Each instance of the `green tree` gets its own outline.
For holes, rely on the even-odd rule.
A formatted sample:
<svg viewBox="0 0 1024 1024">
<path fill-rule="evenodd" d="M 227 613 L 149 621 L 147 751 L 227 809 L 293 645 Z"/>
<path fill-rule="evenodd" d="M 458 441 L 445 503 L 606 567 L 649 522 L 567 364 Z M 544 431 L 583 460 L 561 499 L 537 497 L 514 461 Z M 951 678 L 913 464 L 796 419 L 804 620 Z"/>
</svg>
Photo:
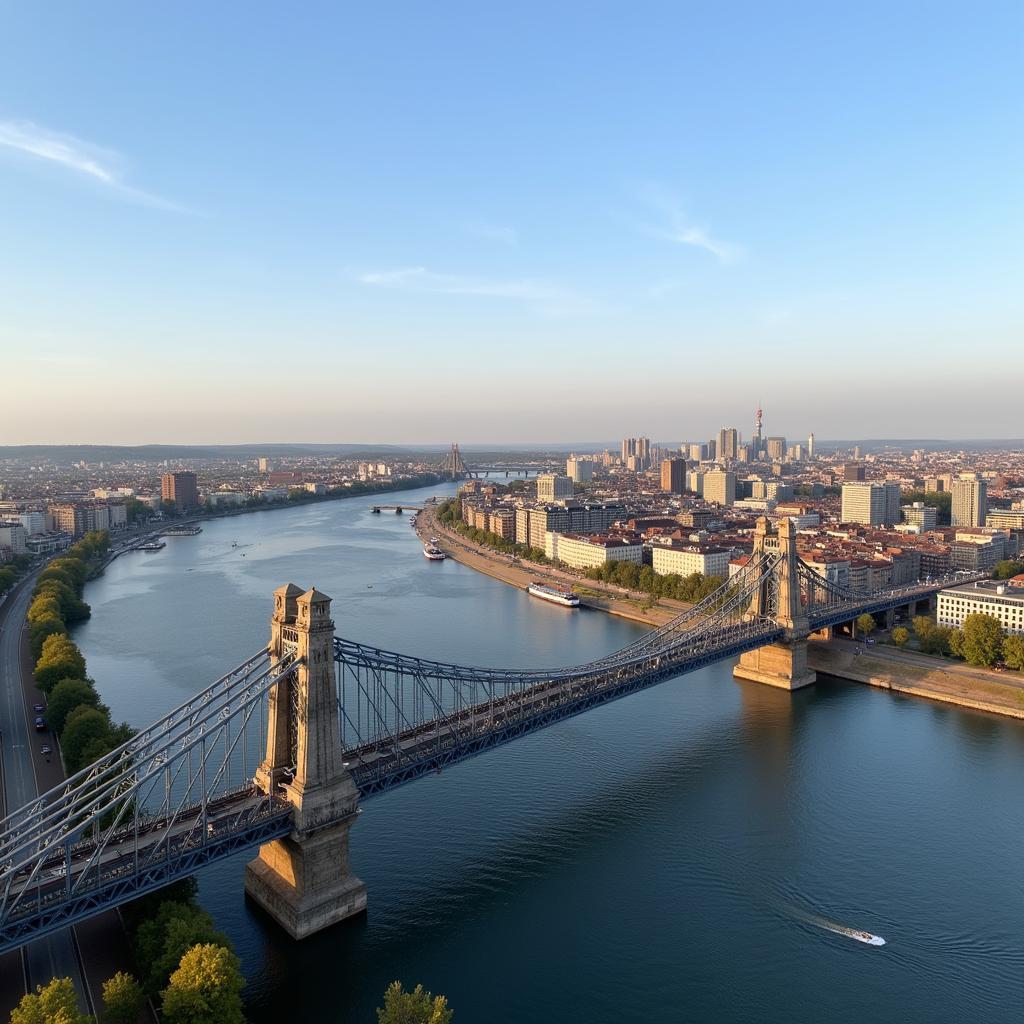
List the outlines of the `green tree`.
<svg viewBox="0 0 1024 1024">
<path fill-rule="evenodd" d="M 57 579 L 48 579 L 37 586 L 35 592 L 37 598 L 45 596 L 52 596 L 59 605 L 62 619 L 67 623 L 74 623 L 88 618 L 90 614 L 90 609 L 88 604 L 80 599 L 73 587 Z"/>
<path fill-rule="evenodd" d="M 1024 562 L 1016 560 L 1004 560 L 997 563 L 994 569 L 994 577 L 997 579 L 1009 579 L 1013 577 L 1024 573 Z"/>
<path fill-rule="evenodd" d="M 85 660 L 78 648 L 66 635 L 55 634 L 46 638 L 42 645 L 41 654 L 36 666 L 34 676 L 41 689 L 47 691 L 63 678 L 85 678 Z"/>
<path fill-rule="evenodd" d="M 963 645 L 964 639 L 964 635 L 962 630 L 958 628 L 953 628 L 949 634 L 949 649 L 950 653 L 958 657 L 964 657 Z"/>
<path fill-rule="evenodd" d="M 449 1024 L 453 1016 L 453 1012 L 447 1005 L 445 996 L 434 996 L 419 985 L 411 992 L 406 992 L 399 981 L 395 981 L 389 986 L 384 995 L 384 1006 L 377 1009 L 378 1024 Z"/>
<path fill-rule="evenodd" d="M 95 758 L 90 755 L 90 749 L 98 742 L 104 746 L 109 742 L 111 726 L 108 716 L 96 708 L 85 705 L 80 705 L 68 714 L 60 738 L 62 751 L 69 773 L 74 773 L 91 763 Z"/>
<path fill-rule="evenodd" d="M 155 917 L 143 922 L 136 933 L 137 961 L 149 967 L 144 988 L 154 995 L 168 983 L 169 978 L 187 951 L 196 945 L 211 944 L 228 947 L 230 941 L 215 928 L 211 916 L 194 904 L 166 901 L 161 903 Z"/>
<path fill-rule="evenodd" d="M 60 602 L 51 592 L 34 597 L 26 616 L 30 625 L 34 622 L 42 619 L 55 618 L 63 623 L 63 615 Z"/>
<path fill-rule="evenodd" d="M 893 641 L 898 647 L 903 648 L 909 640 L 910 636 L 909 630 L 903 626 L 896 626 L 892 631 L 892 637 Z"/>
<path fill-rule="evenodd" d="M 125 972 L 118 972 L 102 984 L 102 995 L 104 1010 L 103 1019 L 105 1024 L 135 1024 L 141 1013 L 145 1003 L 145 996 L 138 982 L 132 975 Z"/>
<path fill-rule="evenodd" d="M 4 593 L 12 587 L 17 579 L 17 575 L 13 569 L 8 566 L 0 566 L 0 594 Z"/>
<path fill-rule="evenodd" d="M 1003 658 L 1007 666 L 1013 669 L 1024 670 L 1024 635 L 1014 634 L 1005 638 L 1003 642 Z"/>
<path fill-rule="evenodd" d="M 875 630 L 877 625 L 873 616 L 869 613 L 862 613 L 856 620 L 856 626 L 858 633 L 868 636 Z"/>
<path fill-rule="evenodd" d="M 80 594 L 87 577 L 89 568 L 82 559 L 66 556 L 56 559 L 50 563 L 48 568 L 58 570 L 66 574 L 74 580 L 75 590 Z"/>
<path fill-rule="evenodd" d="M 965 617 L 961 628 L 963 636 L 961 648 L 963 657 L 972 665 L 992 666 L 1000 659 L 1002 652 L 1004 633 L 999 619 L 994 616 L 982 613 L 972 613 Z"/>
<path fill-rule="evenodd" d="M 240 970 L 238 958 L 225 946 L 212 943 L 193 945 L 181 958 L 179 967 L 170 977 L 168 986 L 163 993 L 162 1017 L 168 1024 L 242 1024 L 244 1019 L 240 994 L 245 982 Z"/>
<path fill-rule="evenodd" d="M 78 1001 L 71 978 L 52 978 L 46 986 L 37 986 L 35 993 L 26 994 L 11 1014 L 10 1024 L 91 1024 L 92 1018 L 81 1013 L 78 1008 Z"/>
<path fill-rule="evenodd" d="M 48 727 L 59 734 L 63 732 L 66 720 L 71 713 L 80 706 L 99 707 L 99 697 L 94 687 L 85 680 L 68 678 L 60 681 L 51 689 L 46 707 L 46 718 Z"/>
</svg>

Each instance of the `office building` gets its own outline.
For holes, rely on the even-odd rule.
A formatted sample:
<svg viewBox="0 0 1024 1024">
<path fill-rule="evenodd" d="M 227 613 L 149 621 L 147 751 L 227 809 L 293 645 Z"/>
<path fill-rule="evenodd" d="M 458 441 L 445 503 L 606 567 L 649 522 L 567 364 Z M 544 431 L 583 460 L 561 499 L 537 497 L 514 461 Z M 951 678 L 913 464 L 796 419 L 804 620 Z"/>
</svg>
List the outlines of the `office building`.
<svg viewBox="0 0 1024 1024">
<path fill-rule="evenodd" d="M 1024 531 L 1024 510 L 1000 510 L 987 510 L 985 525 L 989 527 L 1006 530 Z"/>
<path fill-rule="evenodd" d="M 564 501 L 572 498 L 574 491 L 572 479 L 568 476 L 556 474 L 540 474 L 537 478 L 537 497 L 540 502 Z"/>
<path fill-rule="evenodd" d="M 952 493 L 951 522 L 953 526 L 981 526 L 985 524 L 987 512 L 987 482 L 975 473 L 963 473 L 952 484 Z"/>
<path fill-rule="evenodd" d="M 807 444 L 807 457 L 808 461 L 812 461 L 814 459 L 815 451 L 815 437 L 813 432 L 809 434 Z"/>
<path fill-rule="evenodd" d="M 638 564 L 642 562 L 642 543 L 638 540 L 598 535 L 588 536 L 554 532 L 548 532 L 545 539 L 544 548 L 547 557 L 574 568 L 583 568 L 598 567 L 612 561 L 630 561 Z"/>
<path fill-rule="evenodd" d="M 661 490 L 668 493 L 681 494 L 686 490 L 686 460 L 679 458 L 672 458 L 661 461 Z"/>
<path fill-rule="evenodd" d="M 935 529 L 937 524 L 937 509 L 922 502 L 915 502 L 909 505 L 902 506 L 902 513 L 903 521 L 917 526 L 922 531 Z"/>
<path fill-rule="evenodd" d="M 571 479 L 574 484 L 591 481 L 593 477 L 594 462 L 588 459 L 583 459 L 575 456 L 571 456 L 567 459 L 566 466 L 566 475 Z"/>
<path fill-rule="evenodd" d="M 161 476 L 161 497 L 164 502 L 172 502 L 178 511 L 196 508 L 199 504 L 196 473 L 189 471 L 172 472 Z"/>
<path fill-rule="evenodd" d="M 11 555 L 15 557 L 27 554 L 27 546 L 28 532 L 20 521 L 0 521 L 0 548 L 7 548 Z"/>
<path fill-rule="evenodd" d="M 47 528 L 46 515 L 43 511 L 27 511 L 19 514 L 19 520 L 26 530 L 29 536 L 40 534 L 46 532 Z"/>
<path fill-rule="evenodd" d="M 865 469 L 863 465 L 855 463 L 845 463 L 841 469 L 843 481 L 865 481 Z"/>
<path fill-rule="evenodd" d="M 733 505 L 736 499 L 736 477 L 735 473 L 720 470 L 716 470 L 703 475 L 703 496 L 705 500 L 723 505 Z"/>
<path fill-rule="evenodd" d="M 707 576 L 727 577 L 732 549 L 723 547 L 674 541 L 670 543 L 654 543 L 651 548 L 653 571 L 659 575 L 675 574 L 684 577 L 697 573 Z"/>
<path fill-rule="evenodd" d="M 901 515 L 899 483 L 894 482 L 843 483 L 841 503 L 841 521 L 845 523 L 858 523 L 870 526 L 890 526 L 900 521 Z"/>
<path fill-rule="evenodd" d="M 777 462 L 785 461 L 786 456 L 786 442 L 784 437 L 778 436 L 769 436 L 766 440 L 766 450 L 770 461 Z"/>
<path fill-rule="evenodd" d="M 939 592 L 937 607 L 937 621 L 939 625 L 960 628 L 967 615 L 977 613 L 991 615 L 998 619 L 1002 627 L 1009 634 L 1024 634 L 1024 588 L 999 581 L 986 580 L 948 588 Z"/>
<path fill-rule="evenodd" d="M 739 436 L 737 428 L 722 428 L 719 432 L 716 448 L 716 458 L 720 461 L 730 461 L 738 459 Z"/>
<path fill-rule="evenodd" d="M 55 530 L 68 534 L 76 538 L 82 537 L 87 530 L 85 506 L 70 502 L 51 505 L 48 509 L 48 514 L 53 523 Z"/>
</svg>

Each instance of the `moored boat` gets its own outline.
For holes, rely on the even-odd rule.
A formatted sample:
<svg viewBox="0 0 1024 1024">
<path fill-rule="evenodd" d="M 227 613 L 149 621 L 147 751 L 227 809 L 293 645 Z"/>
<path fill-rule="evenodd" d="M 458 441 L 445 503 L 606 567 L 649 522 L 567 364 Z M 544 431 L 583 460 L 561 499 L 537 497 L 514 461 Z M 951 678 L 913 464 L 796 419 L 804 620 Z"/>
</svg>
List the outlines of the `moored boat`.
<svg viewBox="0 0 1024 1024">
<path fill-rule="evenodd" d="M 535 582 L 528 586 L 527 591 L 530 595 L 557 604 L 568 607 L 578 607 L 580 603 L 580 598 L 571 588 L 554 584 Z"/>
<path fill-rule="evenodd" d="M 432 544 L 424 545 L 423 551 L 424 555 L 428 560 L 437 561 L 444 560 L 446 557 L 446 553 Z"/>
</svg>

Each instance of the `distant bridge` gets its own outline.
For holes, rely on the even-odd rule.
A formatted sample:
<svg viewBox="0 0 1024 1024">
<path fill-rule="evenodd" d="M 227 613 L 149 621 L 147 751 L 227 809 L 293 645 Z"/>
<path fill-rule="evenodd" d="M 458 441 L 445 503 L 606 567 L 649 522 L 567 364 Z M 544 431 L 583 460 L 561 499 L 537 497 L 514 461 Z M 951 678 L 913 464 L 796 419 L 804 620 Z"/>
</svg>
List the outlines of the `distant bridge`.
<svg viewBox="0 0 1024 1024">
<path fill-rule="evenodd" d="M 551 670 L 509 670 L 436 662 L 335 637 L 328 596 L 289 585 L 275 591 L 270 644 L 119 748 L 0 821 L 0 952 L 152 891 L 244 848 L 261 847 L 246 873 L 246 892 L 294 937 L 300 938 L 365 909 L 366 889 L 348 867 L 348 839 L 360 802 L 605 703 L 720 660 L 739 658 L 735 675 L 791 690 L 815 681 L 806 663 L 806 637 L 866 613 L 879 614 L 929 601 L 952 579 L 934 580 L 862 595 L 825 581 L 798 558 L 793 524 L 785 519 L 776 532 L 762 518 L 749 564 L 704 601 L 611 655 L 581 665 Z"/>
</svg>

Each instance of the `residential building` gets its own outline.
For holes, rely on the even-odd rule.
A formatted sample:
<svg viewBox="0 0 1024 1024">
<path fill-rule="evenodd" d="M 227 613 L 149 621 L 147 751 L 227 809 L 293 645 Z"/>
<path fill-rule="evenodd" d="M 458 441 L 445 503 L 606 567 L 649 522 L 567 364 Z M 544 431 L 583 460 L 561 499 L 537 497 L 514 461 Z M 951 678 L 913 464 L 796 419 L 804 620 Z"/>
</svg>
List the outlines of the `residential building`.
<svg viewBox="0 0 1024 1024">
<path fill-rule="evenodd" d="M 865 480 L 865 469 L 863 465 L 855 463 L 846 463 L 841 468 L 841 472 L 843 481 L 861 481 Z"/>
<path fill-rule="evenodd" d="M 786 457 L 786 441 L 784 437 L 778 436 L 769 436 L 766 440 L 766 449 L 768 456 L 771 461 L 783 461 Z"/>
<path fill-rule="evenodd" d="M 683 494 L 686 489 L 686 460 L 679 458 L 670 458 L 662 461 L 661 466 L 661 488 L 664 492 L 676 494 Z"/>
<path fill-rule="evenodd" d="M 77 503 L 69 502 L 49 506 L 48 514 L 53 523 L 55 530 L 68 534 L 76 538 L 82 537 L 87 530 L 86 521 L 86 511 L 84 506 Z"/>
<path fill-rule="evenodd" d="M 987 512 L 987 482 L 975 473 L 964 473 L 954 480 L 952 486 L 952 526 L 960 526 L 977 527 L 985 524 Z"/>
<path fill-rule="evenodd" d="M 673 541 L 669 543 L 654 543 L 651 547 L 652 565 L 654 572 L 660 575 L 676 574 L 684 577 L 697 573 L 707 576 L 728 577 L 729 563 L 733 553 L 731 548 L 719 546 Z"/>
<path fill-rule="evenodd" d="M 8 548 L 14 557 L 26 554 L 28 550 L 27 545 L 28 532 L 20 521 L 2 521 L 0 525 L 0 547 Z"/>
<path fill-rule="evenodd" d="M 936 528 L 937 522 L 937 509 L 922 502 L 915 502 L 909 505 L 902 506 L 902 517 L 904 522 L 912 524 L 923 530 L 932 530 Z"/>
<path fill-rule="evenodd" d="M 986 514 L 985 525 L 994 528 L 1008 530 L 1024 531 L 1024 510 L 1001 510 L 988 510 Z"/>
<path fill-rule="evenodd" d="M 572 498 L 574 492 L 573 481 L 569 476 L 554 474 L 542 474 L 537 477 L 537 500 L 543 502 L 564 501 Z"/>
<path fill-rule="evenodd" d="M 550 531 L 545 538 L 544 548 L 546 556 L 574 568 L 598 567 L 612 561 L 628 561 L 641 564 L 643 546 L 639 540 L 601 535 L 588 536 Z"/>
<path fill-rule="evenodd" d="M 1024 633 L 1024 587 L 998 581 L 986 580 L 947 588 L 939 592 L 937 606 L 937 622 L 941 625 L 960 628 L 967 615 L 975 613 L 988 614 L 998 619 L 1003 629 L 1008 633 L 1019 634 Z"/>
<path fill-rule="evenodd" d="M 592 460 L 571 456 L 567 459 L 566 468 L 566 475 L 571 479 L 574 484 L 584 482 L 590 481 L 593 477 L 594 464 Z"/>
<path fill-rule="evenodd" d="M 703 485 L 703 496 L 705 500 L 723 505 L 733 505 L 736 499 L 736 473 L 720 470 L 715 470 L 704 474 Z"/>
<path fill-rule="evenodd" d="M 900 487 L 898 483 L 886 481 L 881 483 L 875 482 L 844 483 L 842 487 L 841 510 L 841 523 L 858 523 L 871 526 L 890 526 L 900 521 L 901 516 L 900 501 Z"/>
<path fill-rule="evenodd" d="M 161 488 L 162 500 L 166 502 L 173 502 L 177 510 L 181 511 L 195 508 L 199 505 L 196 473 L 189 471 L 172 472 L 161 476 Z"/>
<path fill-rule="evenodd" d="M 41 511 L 27 511 L 19 514 L 19 520 L 25 528 L 29 536 L 45 533 L 47 529 L 47 525 L 46 514 Z"/>
</svg>

